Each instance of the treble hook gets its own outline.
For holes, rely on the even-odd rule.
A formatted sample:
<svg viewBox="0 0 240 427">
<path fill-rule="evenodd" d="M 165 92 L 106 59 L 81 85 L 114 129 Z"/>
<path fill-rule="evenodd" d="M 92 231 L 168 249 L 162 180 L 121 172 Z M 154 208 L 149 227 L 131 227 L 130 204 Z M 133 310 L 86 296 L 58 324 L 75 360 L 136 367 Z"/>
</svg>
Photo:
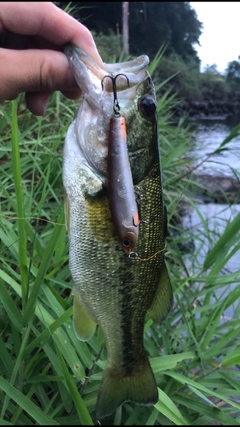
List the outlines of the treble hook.
<svg viewBox="0 0 240 427">
<path fill-rule="evenodd" d="M 113 92 L 114 100 L 114 104 L 113 109 L 116 116 L 119 116 L 120 114 L 120 108 L 117 97 L 117 92 L 116 81 L 117 77 L 122 76 L 126 77 L 128 85 L 129 88 L 129 81 L 128 77 L 124 74 L 122 73 L 120 73 L 113 77 L 111 75 L 107 75 L 102 78 L 101 82 L 102 90 L 103 88 L 103 83 L 104 79 L 108 77 L 109 78 L 112 80 Z"/>
</svg>

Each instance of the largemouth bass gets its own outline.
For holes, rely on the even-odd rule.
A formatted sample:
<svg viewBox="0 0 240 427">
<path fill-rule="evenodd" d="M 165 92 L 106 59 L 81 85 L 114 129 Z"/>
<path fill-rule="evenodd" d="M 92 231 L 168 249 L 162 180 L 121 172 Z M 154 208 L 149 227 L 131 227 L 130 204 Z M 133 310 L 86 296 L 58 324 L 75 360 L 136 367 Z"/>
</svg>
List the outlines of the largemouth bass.
<svg viewBox="0 0 240 427">
<path fill-rule="evenodd" d="M 107 416 L 114 412 L 126 400 L 145 405 L 154 404 L 158 401 L 158 392 L 156 382 L 143 345 L 143 332 L 146 313 L 158 324 L 167 316 L 172 304 L 172 290 L 164 260 L 166 220 L 164 211 L 158 139 L 155 92 L 153 83 L 148 71 L 149 58 L 144 55 L 125 63 L 104 64 L 104 69 L 99 68 L 90 57 L 73 45 L 68 45 L 65 50 L 71 68 L 77 82 L 83 93 L 83 98 L 75 118 L 68 130 L 64 146 L 63 163 L 63 180 L 66 197 L 66 221 L 70 244 L 69 263 L 74 285 L 73 289 L 74 301 L 74 328 L 79 339 L 85 341 L 93 335 L 97 324 L 102 328 L 107 350 L 107 361 L 98 395 L 96 413 L 98 419 Z M 115 164 L 120 171 L 112 190 L 108 170 L 112 165 L 108 156 L 109 140 L 111 136 L 110 120 L 114 117 L 113 104 L 113 88 L 111 79 L 103 79 L 106 75 L 114 77 L 119 74 L 116 85 L 120 113 L 126 124 L 126 141 L 132 179 L 138 201 L 140 220 L 134 251 L 128 254 L 123 248 L 110 208 L 115 196 L 126 197 L 123 187 L 126 183 L 125 176 L 125 168 Z M 125 208 L 119 205 L 124 214 Z"/>
</svg>

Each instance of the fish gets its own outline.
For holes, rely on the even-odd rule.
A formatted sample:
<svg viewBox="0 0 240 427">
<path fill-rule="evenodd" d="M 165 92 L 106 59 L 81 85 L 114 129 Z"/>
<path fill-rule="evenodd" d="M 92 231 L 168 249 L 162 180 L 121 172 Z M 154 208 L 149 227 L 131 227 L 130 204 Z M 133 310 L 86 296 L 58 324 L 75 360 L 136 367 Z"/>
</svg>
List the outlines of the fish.
<svg viewBox="0 0 240 427">
<path fill-rule="evenodd" d="M 66 134 L 63 151 L 63 183 L 65 195 L 65 205 L 66 223 L 69 239 L 69 266 L 73 283 L 73 324 L 78 340 L 87 341 L 92 337 L 97 325 L 102 329 L 107 352 L 107 359 L 96 402 L 96 418 L 103 418 L 110 415 L 124 402 L 129 401 L 142 405 L 154 405 L 158 400 L 157 384 L 144 347 L 144 326 L 147 315 L 158 325 L 167 317 L 172 305 L 172 288 L 164 258 L 166 243 L 166 216 L 164 207 L 158 134 L 156 96 L 153 82 L 148 70 L 149 58 L 145 54 L 126 62 L 111 64 L 103 63 L 102 69 L 76 45 L 68 44 L 64 50 L 74 77 L 82 92 L 83 96 L 75 117 Z M 123 200 L 123 205 L 117 198 L 126 198 L 125 188 L 128 182 L 125 173 L 132 179 L 137 202 L 140 221 L 136 224 L 137 229 L 132 252 L 124 250 L 120 234 L 121 224 L 116 223 L 119 213 L 113 211 L 115 202 L 124 217 L 133 204 L 134 213 L 135 200 Z M 115 118 L 113 85 L 111 79 L 104 79 L 106 75 L 115 78 L 117 96 L 120 112 L 126 127 L 126 138 L 120 141 L 125 147 L 129 162 L 126 167 L 121 167 L 122 158 L 112 160 L 109 156 L 109 149 L 122 135 L 118 129 L 113 136 L 111 127 Z M 115 169 L 112 162 L 116 162 L 117 175 L 114 184 L 111 168 Z"/>
</svg>

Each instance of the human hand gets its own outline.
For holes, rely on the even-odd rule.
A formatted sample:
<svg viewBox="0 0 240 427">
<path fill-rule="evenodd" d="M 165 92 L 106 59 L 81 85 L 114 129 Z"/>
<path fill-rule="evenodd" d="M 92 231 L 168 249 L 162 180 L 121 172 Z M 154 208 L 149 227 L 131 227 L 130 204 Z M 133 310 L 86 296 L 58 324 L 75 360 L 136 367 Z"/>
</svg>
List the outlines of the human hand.
<svg viewBox="0 0 240 427">
<path fill-rule="evenodd" d="M 81 92 L 70 70 L 67 58 L 63 52 L 64 45 L 70 42 L 78 46 L 100 66 L 102 62 L 97 50 L 92 36 L 88 29 L 69 15 L 50 2 L 2 2 L 0 8 L 0 35 L 4 33 L 4 47 L 0 49 L 0 102 L 11 99 L 15 99 L 19 93 L 24 92 L 27 106 L 34 115 L 43 115 L 47 107 L 51 95 L 55 90 L 59 90 L 67 97 L 71 99 L 77 99 L 81 96 Z"/>
</svg>

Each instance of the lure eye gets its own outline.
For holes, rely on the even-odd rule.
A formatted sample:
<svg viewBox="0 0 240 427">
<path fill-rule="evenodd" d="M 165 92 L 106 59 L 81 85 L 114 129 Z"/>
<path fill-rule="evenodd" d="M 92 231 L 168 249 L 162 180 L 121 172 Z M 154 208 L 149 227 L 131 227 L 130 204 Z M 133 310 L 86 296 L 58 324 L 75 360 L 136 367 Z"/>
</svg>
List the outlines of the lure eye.
<svg viewBox="0 0 240 427">
<path fill-rule="evenodd" d="M 150 96 L 149 95 L 142 97 L 139 101 L 139 109 L 141 113 L 144 117 L 150 117 L 155 113 L 156 109 L 156 105 L 154 99 Z"/>
<path fill-rule="evenodd" d="M 130 240 L 126 239 L 124 239 L 122 243 L 124 247 L 129 248 L 131 244 Z"/>
</svg>

